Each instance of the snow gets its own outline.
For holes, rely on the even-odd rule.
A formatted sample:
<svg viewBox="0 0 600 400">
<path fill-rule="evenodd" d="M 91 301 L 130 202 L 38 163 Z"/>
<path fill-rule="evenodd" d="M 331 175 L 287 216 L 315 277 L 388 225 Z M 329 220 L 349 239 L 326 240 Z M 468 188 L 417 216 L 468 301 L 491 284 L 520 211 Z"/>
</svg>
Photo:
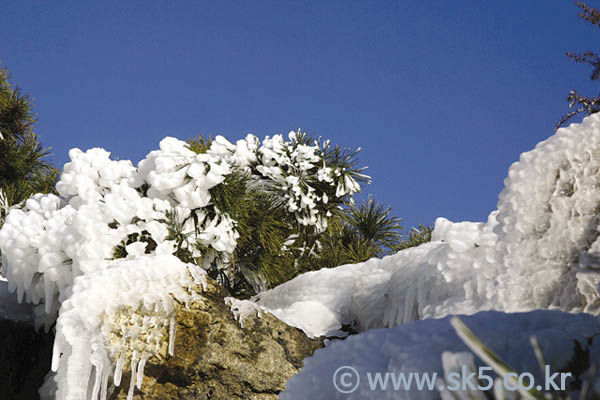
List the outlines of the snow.
<svg viewBox="0 0 600 400">
<path fill-rule="evenodd" d="M 27 200 L 23 207 L 11 209 L 0 232 L 0 247 L 7 260 L 3 274 L 8 278 L 10 291 L 17 291 L 18 299 L 35 305 L 36 324 L 49 328 L 56 319 L 60 305 L 69 295 L 74 279 L 78 276 L 105 269 L 109 260 L 115 258 L 115 251 L 120 245 L 124 257 L 138 257 L 145 254 L 175 254 L 181 249 L 206 268 L 213 265 L 224 270 L 239 238 L 235 221 L 212 204 L 210 190 L 223 182 L 226 176 L 235 170 L 250 173 L 252 185 L 283 190 L 282 202 L 289 204 L 299 223 L 323 230 L 327 218 L 315 204 L 324 199 L 320 191 L 300 181 L 306 173 L 305 168 L 318 168 L 319 176 L 337 187 L 342 196 L 356 192 L 359 188 L 353 179 L 343 184 L 333 179 L 341 173 L 328 168 L 322 156 L 323 148 L 317 143 L 310 145 L 299 143 L 302 135 L 292 131 L 287 142 L 280 134 L 261 142 L 252 134 L 234 144 L 221 137 L 217 137 L 206 154 L 197 154 L 191 151 L 185 142 L 169 137 L 161 141 L 159 150 L 153 151 L 135 167 L 130 161 L 111 161 L 109 152 L 96 148 L 84 152 L 78 149 L 69 151 L 70 158 L 56 187 L 60 196 L 38 194 Z M 169 217 L 181 226 L 181 235 L 178 239 L 169 232 Z"/>
<path fill-rule="evenodd" d="M 511 166 L 496 211 L 491 212 L 486 223 L 460 222 L 454 223 L 444 218 L 436 220 L 431 242 L 384 258 L 304 274 L 256 297 L 257 303 L 271 310 L 283 320 L 302 329 L 310 336 L 328 335 L 344 325 L 351 324 L 359 331 L 394 326 L 425 318 L 438 318 L 452 314 L 472 314 L 479 311 L 492 309 L 510 312 L 549 308 L 572 312 L 584 311 L 598 313 L 600 309 L 600 250 L 598 206 L 600 202 L 598 175 L 600 168 L 600 113 L 586 118 L 583 122 L 558 130 L 556 134 L 521 156 L 520 160 Z"/>
<path fill-rule="evenodd" d="M 305 360 L 303 369 L 286 383 L 287 390 L 280 394 L 280 400 L 378 399 L 408 399 L 413 400 L 439 398 L 440 394 L 437 390 L 446 375 L 463 365 L 469 366 L 475 362 L 475 368 L 486 365 L 476 358 L 455 332 L 450 323 L 450 316 L 439 319 L 430 319 L 418 321 L 393 328 L 372 330 L 340 340 L 334 341 Z M 487 345 L 518 373 L 530 372 L 538 383 L 542 381 L 545 373 L 541 370 L 529 338 L 534 335 L 539 341 L 545 358 L 553 373 L 566 366 L 574 354 L 574 339 L 587 349 L 589 338 L 600 333 L 600 320 L 588 314 L 573 314 L 548 310 L 539 310 L 531 312 L 508 314 L 495 311 L 480 312 L 471 316 L 460 316 L 461 320 Z M 437 373 L 439 378 L 434 391 L 420 390 L 413 384 L 411 390 L 394 390 L 391 382 L 386 391 L 370 389 L 367 373 L 384 373 Z M 338 392 L 332 382 L 335 371 L 342 366 L 353 366 L 357 371 L 361 380 L 357 390 L 349 394 Z M 596 339 L 588 348 L 593 355 L 600 349 L 600 345 Z M 459 392 L 444 392 L 451 397 Z M 463 394 L 460 399 L 472 398 Z"/>
</svg>

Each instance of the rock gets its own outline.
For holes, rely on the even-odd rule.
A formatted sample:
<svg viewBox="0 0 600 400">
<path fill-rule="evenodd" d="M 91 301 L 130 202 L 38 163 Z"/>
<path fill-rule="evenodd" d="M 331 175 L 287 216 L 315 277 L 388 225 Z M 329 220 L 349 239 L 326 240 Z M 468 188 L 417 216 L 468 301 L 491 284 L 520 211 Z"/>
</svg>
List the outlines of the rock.
<svg viewBox="0 0 600 400">
<path fill-rule="evenodd" d="M 29 323 L 4 319 L 0 319 L 0 399 L 21 400 L 34 400 L 39 398 L 37 390 L 42 384 L 44 377 L 50 368 L 54 336 L 52 334 L 36 333 L 33 326 Z"/>
<path fill-rule="evenodd" d="M 185 399 L 195 400 L 210 399 L 253 399 L 258 400 L 277 399 L 278 393 L 284 390 L 286 381 L 300 370 L 304 358 L 309 356 L 323 344 L 320 340 L 311 340 L 302 331 L 287 325 L 272 315 L 265 313 L 259 316 L 250 316 L 244 319 L 243 329 L 235 319 L 224 299 L 227 292 L 210 279 L 202 301 L 191 302 L 189 309 L 182 306 L 178 308 L 174 356 L 168 357 L 168 343 L 164 343 L 160 357 L 148 360 L 141 390 L 135 390 L 134 399 L 152 400 Z M 114 387 L 110 400 L 126 399 L 130 377 L 129 373 L 124 371 L 121 387 Z"/>
</svg>

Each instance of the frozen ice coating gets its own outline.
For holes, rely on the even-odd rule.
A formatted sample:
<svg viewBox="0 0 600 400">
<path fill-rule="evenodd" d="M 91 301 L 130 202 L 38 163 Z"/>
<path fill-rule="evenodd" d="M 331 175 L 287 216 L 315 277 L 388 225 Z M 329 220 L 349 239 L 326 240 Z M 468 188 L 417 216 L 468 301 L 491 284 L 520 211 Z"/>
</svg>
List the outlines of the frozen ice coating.
<svg viewBox="0 0 600 400">
<path fill-rule="evenodd" d="M 225 300 L 226 304 L 230 305 L 231 309 L 235 319 L 239 323 L 240 327 L 244 328 L 244 320 L 248 317 L 252 316 L 256 316 L 261 317 L 265 312 L 269 312 L 265 308 L 258 305 L 254 302 L 247 300 L 242 300 L 236 299 L 232 297 L 226 297 Z"/>
<path fill-rule="evenodd" d="M 373 330 L 349 337 L 344 340 L 333 341 L 326 347 L 315 352 L 313 356 L 305 359 L 303 369 L 286 383 L 286 390 L 279 395 L 280 400 L 312 399 L 317 400 L 348 399 L 396 399 L 419 400 L 442 398 L 467 400 L 475 398 L 464 392 L 437 392 L 440 384 L 452 385 L 451 381 L 444 381 L 444 377 L 459 365 L 469 366 L 474 362 L 476 367 L 486 365 L 476 358 L 456 334 L 450 323 L 450 317 L 418 321 L 393 328 Z M 538 340 L 544 356 L 553 373 L 566 366 L 574 355 L 575 348 L 573 344 L 575 339 L 592 354 L 600 349 L 597 339 L 590 345 L 587 339 L 600 332 L 600 321 L 596 317 L 586 314 L 573 314 L 548 310 L 539 310 L 523 313 L 508 314 L 494 311 L 484 311 L 471 316 L 464 316 L 460 319 L 487 345 L 518 373 L 529 372 L 534 376 L 535 382 L 541 382 L 545 379 L 530 343 L 530 336 L 535 336 Z M 392 378 L 388 379 L 387 390 L 371 390 L 367 374 L 386 373 L 405 373 L 407 380 L 409 373 L 429 374 L 438 373 L 433 390 L 418 390 L 413 377 L 410 390 L 394 390 Z M 355 392 L 341 394 L 332 383 L 335 371 L 342 366 L 353 366 L 358 373 L 361 380 Z M 485 375 L 496 376 L 488 371 Z"/>
<path fill-rule="evenodd" d="M 54 379 L 58 385 L 56 400 L 105 399 L 110 375 L 115 385 L 119 385 L 123 368 L 130 365 L 131 379 L 129 399 L 133 396 L 133 385 L 141 386 L 142 378 L 137 378 L 136 370 L 143 377 L 143 366 L 150 357 L 158 354 L 165 337 L 169 337 L 169 343 L 174 343 L 175 300 L 185 304 L 199 296 L 194 289 L 200 285 L 206 285 L 205 272 L 199 267 L 192 264 L 185 264 L 172 255 L 158 256 L 147 255 L 131 259 L 113 261 L 104 269 L 79 276 L 75 279 L 71 296 L 62 303 L 57 321 L 52 366 L 52 370 L 58 373 Z M 169 353 L 173 353 L 173 345 L 169 344 Z M 86 397 L 91 388 L 92 397 Z"/>
<path fill-rule="evenodd" d="M 589 265 L 587 276 L 582 276 L 581 267 L 586 268 L 587 252 L 599 235 L 600 197 L 600 115 L 595 114 L 584 119 L 582 123 L 559 129 L 555 135 L 537 145 L 533 151 L 522 154 L 520 161 L 512 165 L 498 204 L 498 225 L 495 230 L 498 234 L 498 253 L 503 256 L 502 271 L 498 277 L 499 285 L 498 294 L 502 303 L 509 311 L 554 306 L 564 310 L 587 310 L 591 299 L 583 300 L 581 280 L 589 281 L 591 273 L 597 281 L 599 274 L 598 265 Z"/>
<path fill-rule="evenodd" d="M 273 186 L 284 192 L 281 202 L 286 205 L 288 211 L 295 214 L 298 223 L 305 226 L 314 226 L 319 233 L 327 229 L 327 219 L 329 215 L 320 212 L 318 205 L 327 203 L 329 199 L 326 194 L 317 190 L 316 186 L 305 178 L 316 173 L 319 182 L 324 182 L 336 187 L 336 196 L 341 197 L 359 192 L 360 186 L 353 177 L 342 173 L 339 168 L 333 169 L 328 167 L 325 160 L 319 153 L 329 147 L 329 142 L 308 144 L 301 133 L 291 131 L 288 136 L 289 141 L 285 140 L 282 135 L 267 136 L 257 152 L 259 163 L 255 168 L 257 172 L 256 184 L 262 186 Z M 366 175 L 358 174 L 365 178 L 370 178 Z"/>
<path fill-rule="evenodd" d="M 492 309 L 514 312 L 543 308 L 555 308 L 571 312 L 587 311 L 598 314 L 600 309 L 600 241 L 599 237 L 600 199 L 600 113 L 584 118 L 582 123 L 559 129 L 556 134 L 521 156 L 510 168 L 505 188 L 499 196 L 498 210 L 492 212 L 485 223 L 460 222 L 454 223 L 444 218 L 436 220 L 431 242 L 381 259 L 374 259 L 361 263 L 307 273 L 257 296 L 256 302 L 274 311 L 285 321 L 304 330 L 310 337 L 331 333 L 349 324 L 360 331 L 383 327 L 390 327 L 424 318 L 437 318 L 452 314 L 472 314 L 478 311 Z"/>
<path fill-rule="evenodd" d="M 289 142 L 278 135 L 275 141 L 267 137 L 263 143 L 251 135 L 233 144 L 218 136 L 205 154 L 195 154 L 183 141 L 169 137 L 161 140 L 159 150 L 153 151 L 135 168 L 129 161 L 113 161 L 107 151 L 97 148 L 84 152 L 76 148 L 69 152 L 70 158 L 56 187 L 60 196 L 38 194 L 10 212 L 0 233 L 0 247 L 8 260 L 2 272 L 7 276 L 11 290 L 16 290 L 19 298 L 37 305 L 35 323 L 50 326 L 55 319 L 59 306 L 69 296 L 74 277 L 106 268 L 107 260 L 122 257 L 134 257 L 146 254 L 174 254 L 179 248 L 185 250 L 203 266 L 214 264 L 222 267 L 235 248 L 239 234 L 234 220 L 211 203 L 210 190 L 222 182 L 233 170 L 249 173 L 255 185 L 285 187 L 282 202 L 298 203 L 297 210 L 292 211 L 303 224 L 313 224 L 318 230 L 325 226 L 327 217 L 316 206 L 317 196 L 322 201 L 327 196 L 305 185 L 300 189 L 299 179 L 311 163 L 321 163 L 329 172 L 322 175 L 330 178 L 331 185 L 340 185 L 334 181 L 334 172 L 327 167 L 318 144 L 309 145 L 298 143 L 298 133 L 291 133 Z M 259 159 L 281 172 L 275 177 L 258 172 L 264 166 Z M 172 229 L 173 224 L 179 225 L 180 233 L 188 239 L 177 241 Z"/>
<path fill-rule="evenodd" d="M 449 314 L 468 314 L 484 309 L 494 308 L 494 246 L 497 238 L 493 231 L 496 216 L 493 212 L 488 223 L 453 223 L 443 218 L 437 219 L 432 242 L 379 259 L 374 258 L 365 262 L 305 273 L 277 287 L 256 296 L 255 300 L 261 305 L 266 307 L 285 322 L 304 330 L 310 336 L 339 336 L 339 330 L 344 325 L 351 325 L 355 330 L 363 331 L 374 328 L 390 327 L 428 317 L 439 317 Z"/>
<path fill-rule="evenodd" d="M 53 381 L 58 384 L 57 399 L 105 398 L 109 375 L 118 386 L 123 369 L 130 369 L 136 380 L 130 383 L 129 398 L 133 392 L 134 384 L 141 385 L 144 364 L 166 336 L 170 336 L 169 351 L 173 351 L 175 328 L 173 317 L 174 300 L 189 300 L 190 272 L 201 278 L 202 274 L 173 256 L 177 255 L 204 268 L 216 268 L 229 275 L 236 267 L 228 262 L 236 247 L 239 234 L 236 221 L 216 205 L 210 192 L 234 173 L 247 175 L 249 184 L 276 195 L 300 224 L 312 227 L 317 231 L 324 229 L 329 215 L 318 205 L 330 202 L 335 191 L 339 192 L 338 202 L 361 189 L 353 178 L 331 168 L 325 154 L 325 143 L 309 143 L 304 134 L 292 132 L 286 141 L 280 134 L 262 141 L 251 134 L 233 144 L 220 136 L 214 139 L 205 153 L 196 153 L 183 141 L 168 136 L 160 142 L 159 149 L 151 152 L 136 167 L 129 161 L 114 161 L 105 149 L 95 148 L 85 151 L 73 148 L 56 188 L 59 196 L 37 194 L 10 210 L 0 231 L 0 248 L 3 258 L 2 274 L 7 278 L 9 291 L 16 294 L 18 302 L 32 303 L 35 328 L 45 325 L 46 331 L 57 321 L 53 368 L 58 374 L 44 384 L 44 393 L 52 393 Z M 248 301 L 236 303 L 234 311 L 242 324 L 244 317 L 262 308 Z M 318 181 L 327 183 L 329 196 L 324 192 L 326 185 L 311 185 L 311 178 L 318 175 Z M 12 309 L 4 312 L 11 316 Z"/>
</svg>

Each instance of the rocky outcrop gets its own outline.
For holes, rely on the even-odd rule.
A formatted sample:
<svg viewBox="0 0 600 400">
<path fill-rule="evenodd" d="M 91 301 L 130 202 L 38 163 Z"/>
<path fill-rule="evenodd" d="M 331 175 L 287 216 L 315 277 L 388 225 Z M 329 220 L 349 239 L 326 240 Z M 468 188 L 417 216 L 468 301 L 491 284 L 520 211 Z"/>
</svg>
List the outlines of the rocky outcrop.
<svg viewBox="0 0 600 400">
<path fill-rule="evenodd" d="M 163 343 L 159 356 L 148 360 L 141 390 L 136 390 L 134 396 L 135 400 L 204 399 L 253 399 L 257 400 L 276 399 L 279 392 L 284 391 L 286 381 L 300 370 L 304 358 L 309 356 L 323 344 L 320 340 L 311 340 L 302 331 L 289 326 L 270 314 L 250 315 L 243 320 L 243 329 L 230 310 L 231 306 L 225 303 L 226 291 L 210 279 L 204 292 L 200 287 L 197 292 L 202 293 L 202 300 L 191 302 L 188 309 L 184 305 L 178 306 L 174 356 L 168 356 L 168 342 Z M 23 400 L 39 399 L 38 390 L 50 368 L 54 335 L 35 332 L 29 322 L 0 319 L 0 399 Z M 109 385 L 111 392 L 109 398 L 113 400 L 126 399 L 130 374 L 125 370 L 120 388 Z"/>
<path fill-rule="evenodd" d="M 134 399 L 152 400 L 183 399 L 197 400 L 208 399 L 253 399 L 257 400 L 276 399 L 279 392 L 285 389 L 285 382 L 302 367 L 303 359 L 322 346 L 321 341 L 310 340 L 302 331 L 285 324 L 271 314 L 265 313 L 244 318 L 243 327 L 234 318 L 229 306 L 224 301 L 225 291 L 210 280 L 207 289 L 203 294 L 203 299 L 191 303 L 189 308 L 179 307 L 177 311 L 177 324 L 174 356 L 169 357 L 165 342 L 159 358 L 151 358 L 146 365 L 144 378 L 141 390 L 135 390 Z M 114 388 L 110 400 L 126 399 L 130 376 L 124 371 L 121 386 Z"/>
</svg>

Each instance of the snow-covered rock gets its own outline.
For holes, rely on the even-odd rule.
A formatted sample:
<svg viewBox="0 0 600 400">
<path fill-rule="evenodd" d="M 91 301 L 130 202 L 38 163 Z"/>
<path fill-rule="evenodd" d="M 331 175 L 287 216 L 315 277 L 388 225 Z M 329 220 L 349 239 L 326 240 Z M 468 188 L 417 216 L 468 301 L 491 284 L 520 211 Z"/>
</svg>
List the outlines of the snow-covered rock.
<svg viewBox="0 0 600 400">
<path fill-rule="evenodd" d="M 71 296 L 62 303 L 57 321 L 52 368 L 57 374 L 54 379 L 57 383 L 56 400 L 84 399 L 89 395 L 91 399 L 106 399 L 108 382 L 111 375 L 115 385 L 119 387 L 124 366 L 129 366 L 130 376 L 128 399 L 132 398 L 135 385 L 141 388 L 145 364 L 150 357 L 157 356 L 163 342 L 168 338 L 169 352 L 173 356 L 175 336 L 175 309 L 177 303 L 189 305 L 190 301 L 201 298 L 195 289 L 206 285 L 206 273 L 196 265 L 183 263 L 172 255 L 160 256 L 143 256 L 128 260 L 117 260 L 108 265 L 106 269 L 76 277 Z"/>
<path fill-rule="evenodd" d="M 281 400 L 382 399 L 397 399 L 418 400 L 446 398 L 451 399 L 485 399 L 482 392 L 468 393 L 439 391 L 440 385 L 454 386 L 453 381 L 444 381 L 449 371 L 460 372 L 462 364 L 477 372 L 477 367 L 487 365 L 474 355 L 457 335 L 450 323 L 451 316 L 439 319 L 427 319 L 388 329 L 376 329 L 333 342 L 305 360 L 303 370 L 287 382 L 287 390 L 279 395 Z M 544 381 L 545 371 L 541 370 L 529 337 L 534 336 L 538 339 L 546 362 L 552 374 L 568 366 L 576 354 L 578 343 L 593 361 L 600 351 L 600 320 L 588 314 L 575 314 L 546 310 L 539 310 L 530 312 L 510 314 L 493 311 L 481 312 L 471 316 L 460 316 L 461 320 L 487 345 L 518 373 L 531 373 L 538 384 Z M 410 373 L 421 374 L 419 380 L 426 372 L 434 384 L 430 391 L 427 385 L 419 391 L 414 375 L 411 388 L 394 389 L 393 380 L 389 376 L 386 390 L 374 384 L 377 372 L 384 380 L 386 373 L 394 374 L 397 381 L 400 373 L 404 373 L 407 379 Z M 353 367 L 359 377 L 352 375 L 346 377 L 344 382 L 339 382 L 340 376 L 334 376 L 340 367 Z M 350 391 L 358 381 L 356 389 L 350 393 L 343 393 L 335 387 Z M 483 371 L 487 376 L 496 377 L 489 371 Z M 347 369 L 342 372 L 353 374 L 352 370 Z M 576 372 L 570 367 L 563 370 Z M 486 382 L 482 381 L 480 386 L 486 386 Z M 560 384 L 560 378 L 554 382 Z"/>
</svg>

